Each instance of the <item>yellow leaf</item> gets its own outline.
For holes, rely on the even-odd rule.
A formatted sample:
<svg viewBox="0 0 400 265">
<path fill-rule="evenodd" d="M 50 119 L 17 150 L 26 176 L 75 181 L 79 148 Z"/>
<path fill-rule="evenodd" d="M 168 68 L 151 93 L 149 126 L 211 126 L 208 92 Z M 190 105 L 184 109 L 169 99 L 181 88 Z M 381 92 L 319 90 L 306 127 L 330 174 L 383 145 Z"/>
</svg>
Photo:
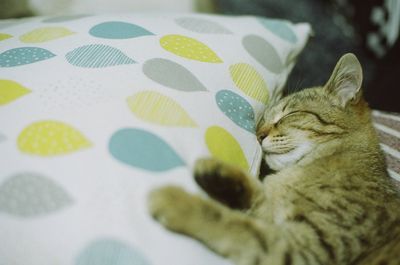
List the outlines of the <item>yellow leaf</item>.
<svg viewBox="0 0 400 265">
<path fill-rule="evenodd" d="M 86 148 L 92 145 L 81 133 L 72 127 L 62 122 L 49 120 L 45 121 L 41 121 L 33 123 L 24 129 L 20 134 L 17 141 L 19 149 L 23 152 L 41 156 L 47 156 L 60 155 L 76 151 L 80 149 Z"/>
<path fill-rule="evenodd" d="M 217 126 L 212 126 L 207 129 L 205 136 L 206 143 L 209 150 L 213 157 L 215 157 L 223 161 L 240 167 L 245 170 L 249 170 L 249 165 L 241 147 L 235 138 L 228 132 L 224 128 Z"/>
<path fill-rule="evenodd" d="M 180 126 L 193 127 L 197 126 L 187 113 L 177 102 L 170 98 L 159 93 L 151 91 L 146 91 L 144 92 L 140 92 L 130 97 L 128 97 L 127 102 L 131 110 L 137 117 L 146 121 L 168 126 Z"/>
<path fill-rule="evenodd" d="M 42 28 L 36 29 L 25 34 L 20 37 L 20 40 L 25 43 L 40 43 L 57 39 L 74 34 L 76 34 L 75 33 L 66 28 L 60 27 L 44 27 L 46 28 Z"/>
<path fill-rule="evenodd" d="M 239 63 L 230 66 L 229 70 L 230 70 L 231 77 L 237 87 L 243 91 L 247 95 L 251 97 L 256 100 L 266 104 L 269 98 L 269 91 L 267 85 L 264 80 L 262 76 L 250 65 L 245 63 Z"/>
<path fill-rule="evenodd" d="M 12 35 L 3 33 L 0 33 L 0 41 L 8 39 L 14 37 Z"/>
<path fill-rule="evenodd" d="M 11 102 L 17 99 L 22 96 L 31 92 L 30 90 L 15 82 L 11 80 L 0 80 L 0 106 Z"/>
<path fill-rule="evenodd" d="M 168 51 L 182 57 L 203 62 L 216 63 L 222 63 L 222 61 L 213 50 L 212 50 L 206 45 L 199 41 L 195 39 L 180 35 L 166 35 L 160 39 L 160 43 L 163 48 Z"/>
</svg>

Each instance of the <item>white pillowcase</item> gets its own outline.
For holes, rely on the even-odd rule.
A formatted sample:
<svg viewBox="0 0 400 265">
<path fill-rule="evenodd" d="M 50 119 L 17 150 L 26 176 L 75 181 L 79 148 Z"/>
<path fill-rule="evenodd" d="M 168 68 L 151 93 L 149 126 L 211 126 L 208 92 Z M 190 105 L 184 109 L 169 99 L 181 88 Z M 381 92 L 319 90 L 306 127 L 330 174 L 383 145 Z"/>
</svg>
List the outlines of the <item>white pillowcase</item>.
<svg viewBox="0 0 400 265">
<path fill-rule="evenodd" d="M 194 192 L 199 192 L 191 177 L 191 168 L 197 158 L 211 155 L 238 165 L 256 176 L 261 158 L 261 150 L 254 134 L 256 124 L 273 92 L 279 93 L 298 55 L 306 43 L 310 30 L 307 24 L 293 25 L 289 22 L 253 17 L 238 17 L 186 14 L 164 15 L 126 14 L 114 15 L 48 17 L 0 22 L 0 263 L 21 265 L 72 264 L 80 265 L 93 264 L 187 265 L 226 264 L 224 259 L 217 256 L 192 239 L 171 233 L 150 218 L 146 208 L 146 194 L 156 186 L 174 183 Z"/>
</svg>

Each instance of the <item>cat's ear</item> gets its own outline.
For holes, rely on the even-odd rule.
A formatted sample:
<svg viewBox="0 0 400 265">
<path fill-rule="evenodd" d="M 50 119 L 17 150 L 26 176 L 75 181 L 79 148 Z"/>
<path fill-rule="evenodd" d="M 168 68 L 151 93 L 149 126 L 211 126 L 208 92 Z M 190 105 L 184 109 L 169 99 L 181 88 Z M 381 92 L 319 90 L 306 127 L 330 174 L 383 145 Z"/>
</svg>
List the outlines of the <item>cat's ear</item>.
<svg viewBox="0 0 400 265">
<path fill-rule="evenodd" d="M 361 96 L 361 86 L 363 77 L 362 70 L 361 66 L 356 56 L 351 53 L 347 53 L 341 57 L 336 65 L 332 74 L 330 78 L 324 87 L 332 94 L 336 96 L 343 107 L 347 105 L 350 102 L 357 102 Z"/>
</svg>

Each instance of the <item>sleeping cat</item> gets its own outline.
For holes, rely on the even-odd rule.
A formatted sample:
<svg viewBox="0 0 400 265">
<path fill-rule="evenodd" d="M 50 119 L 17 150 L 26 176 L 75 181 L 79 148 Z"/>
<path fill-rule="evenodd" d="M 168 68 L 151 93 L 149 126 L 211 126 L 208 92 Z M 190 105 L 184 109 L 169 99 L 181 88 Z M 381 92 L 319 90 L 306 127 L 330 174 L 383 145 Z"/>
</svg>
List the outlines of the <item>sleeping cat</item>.
<svg viewBox="0 0 400 265">
<path fill-rule="evenodd" d="M 307 89 L 290 95 L 270 105 L 256 133 L 262 146 L 267 164 L 277 172 L 267 176 L 260 182 L 238 168 L 215 159 L 200 159 L 195 166 L 194 173 L 195 181 L 214 199 L 208 199 L 186 192 L 179 187 L 169 186 L 152 191 L 149 196 L 149 208 L 151 215 L 169 229 L 195 238 L 217 253 L 230 259 L 237 265 L 303 265 L 352 264 L 359 261 L 363 264 L 399 264 L 400 230 L 400 196 L 387 173 L 384 158 L 371 122 L 370 111 L 361 94 L 362 70 L 357 58 L 352 54 L 346 54 L 339 60 L 326 86 Z M 372 257 L 361 260 L 368 253 L 380 253 L 378 249 L 386 249 L 385 263 Z M 393 245 L 385 248 L 386 241 Z"/>
</svg>

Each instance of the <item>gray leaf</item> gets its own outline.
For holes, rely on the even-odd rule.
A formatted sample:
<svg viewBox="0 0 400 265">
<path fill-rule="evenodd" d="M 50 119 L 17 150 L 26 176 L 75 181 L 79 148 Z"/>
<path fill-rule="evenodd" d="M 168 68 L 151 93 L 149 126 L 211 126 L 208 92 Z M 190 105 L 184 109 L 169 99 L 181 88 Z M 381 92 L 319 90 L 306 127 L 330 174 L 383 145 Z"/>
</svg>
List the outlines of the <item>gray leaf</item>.
<svg viewBox="0 0 400 265">
<path fill-rule="evenodd" d="M 281 60 L 274 47 L 264 39 L 262 37 L 255 35 L 248 35 L 243 38 L 242 43 L 247 52 L 257 61 L 262 65 L 268 70 L 276 74 L 282 73 L 284 66 Z"/>
<path fill-rule="evenodd" d="M 221 25 L 215 22 L 201 18 L 183 17 L 175 19 L 175 22 L 182 27 L 188 30 L 193 31 L 198 33 L 219 34 L 231 34 L 233 33 Z"/>
<path fill-rule="evenodd" d="M 168 87 L 174 89 L 188 92 L 195 91 L 208 91 L 193 74 L 188 70 L 184 67 L 172 61 L 165 59 L 159 58 L 155 58 L 149 60 L 144 63 L 143 68 L 143 72 L 147 77 L 160 84 Z"/>
<path fill-rule="evenodd" d="M 72 200 L 65 190 L 49 178 L 33 173 L 23 173 L 9 177 L 0 186 L 0 212 L 5 212 L 14 216 L 27 217 L 32 217 L 56 211 L 65 207 L 71 204 Z"/>
</svg>

